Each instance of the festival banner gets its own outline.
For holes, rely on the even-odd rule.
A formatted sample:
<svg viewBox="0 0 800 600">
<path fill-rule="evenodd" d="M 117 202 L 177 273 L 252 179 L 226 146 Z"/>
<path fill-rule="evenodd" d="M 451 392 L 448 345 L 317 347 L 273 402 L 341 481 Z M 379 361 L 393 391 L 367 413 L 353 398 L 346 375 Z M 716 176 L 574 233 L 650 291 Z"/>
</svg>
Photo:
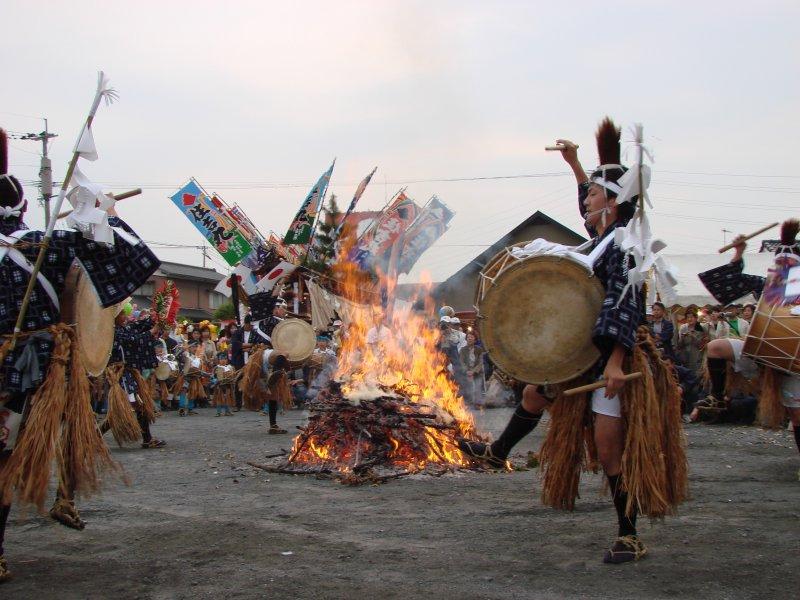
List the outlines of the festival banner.
<svg viewBox="0 0 800 600">
<path fill-rule="evenodd" d="M 306 244 L 310 241 L 313 229 L 314 221 L 319 211 L 330 180 L 335 163 L 335 159 L 330 167 L 320 178 L 310 191 L 300 208 L 288 230 L 283 240 L 285 245 L 298 244 Z"/>
<path fill-rule="evenodd" d="M 446 206 L 435 195 L 422 210 L 417 218 L 405 232 L 402 242 L 403 245 L 399 253 L 398 268 L 398 273 L 409 273 L 424 252 L 434 244 L 445 232 L 455 213 Z"/>
<path fill-rule="evenodd" d="M 291 274 L 297 267 L 290 262 L 282 261 L 268 272 L 257 284 L 259 291 L 270 291 L 278 280 Z"/>
<path fill-rule="evenodd" d="M 206 239 L 220 254 L 230 266 L 235 266 L 252 251 L 252 247 L 234 221 L 219 208 L 220 201 L 214 202 L 211 196 L 192 178 L 187 184 L 170 197 L 173 202 Z"/>
<path fill-rule="evenodd" d="M 402 191 L 401 191 L 387 209 L 380 214 L 373 225 L 360 239 L 350 255 L 350 260 L 358 264 L 361 269 L 368 270 L 380 269 L 386 271 L 391 250 L 401 233 L 411 225 L 421 211 L 420 207 Z"/>
<path fill-rule="evenodd" d="M 377 169 L 376 166 L 360 183 L 355 192 L 352 200 L 345 214 L 336 228 L 332 236 L 334 242 L 339 238 L 341 231 L 345 226 L 346 222 L 353 212 L 357 203 L 363 194 L 366 188 Z"/>
</svg>

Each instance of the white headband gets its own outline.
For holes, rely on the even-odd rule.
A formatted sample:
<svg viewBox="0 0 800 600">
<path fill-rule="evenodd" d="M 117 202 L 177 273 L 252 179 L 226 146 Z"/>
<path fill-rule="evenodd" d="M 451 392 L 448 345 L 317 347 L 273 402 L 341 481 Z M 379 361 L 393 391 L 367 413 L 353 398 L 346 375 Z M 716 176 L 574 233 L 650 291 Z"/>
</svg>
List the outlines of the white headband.
<svg viewBox="0 0 800 600">
<path fill-rule="evenodd" d="M 612 169 L 624 170 L 623 165 L 613 164 L 605 164 L 598 167 L 597 170 L 602 172 L 602 176 L 596 176 L 591 179 L 592 182 L 618 195 L 622 191 L 622 187 L 615 182 L 605 179 L 606 171 Z"/>
<path fill-rule="evenodd" d="M 6 206 L 0 206 L 0 218 L 7 219 L 13 217 L 20 217 L 25 201 L 26 200 L 22 199 L 16 205 L 12 207 Z M 1 176 L 2 177 L 7 178 L 13 185 L 13 181 L 6 175 Z"/>
</svg>

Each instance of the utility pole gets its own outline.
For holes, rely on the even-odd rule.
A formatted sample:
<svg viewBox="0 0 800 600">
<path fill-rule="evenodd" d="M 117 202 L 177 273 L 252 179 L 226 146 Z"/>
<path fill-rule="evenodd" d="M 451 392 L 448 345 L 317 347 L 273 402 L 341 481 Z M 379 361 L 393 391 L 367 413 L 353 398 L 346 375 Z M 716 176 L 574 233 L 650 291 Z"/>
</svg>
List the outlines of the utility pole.
<svg viewBox="0 0 800 600">
<path fill-rule="evenodd" d="M 203 268 L 206 268 L 206 261 L 208 257 L 207 253 L 207 249 L 208 250 L 206 246 L 201 246 L 201 251 L 203 259 Z"/>
<path fill-rule="evenodd" d="M 31 133 L 18 136 L 18 139 L 30 141 L 42 141 L 42 155 L 39 175 L 40 179 L 41 200 L 45 214 L 45 226 L 49 225 L 50 215 L 50 202 L 52 195 L 52 170 L 51 161 L 48 155 L 48 141 L 58 136 L 48 131 L 48 123 L 45 117 L 44 122 L 45 126 L 43 131 L 37 134 Z"/>
</svg>

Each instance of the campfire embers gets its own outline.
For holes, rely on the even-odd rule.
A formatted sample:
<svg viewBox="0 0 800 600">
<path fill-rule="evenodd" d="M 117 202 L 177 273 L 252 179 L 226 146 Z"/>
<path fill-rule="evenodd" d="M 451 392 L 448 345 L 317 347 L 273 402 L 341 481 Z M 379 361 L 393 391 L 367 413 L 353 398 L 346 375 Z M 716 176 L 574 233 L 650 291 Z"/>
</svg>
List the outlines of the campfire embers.
<svg viewBox="0 0 800 600">
<path fill-rule="evenodd" d="M 287 458 L 280 459 L 271 465 L 255 465 L 273 472 L 327 476 L 351 485 L 379 482 L 416 473 L 425 473 L 438 476 L 461 469 L 482 470 L 482 466 L 472 461 L 457 448 L 457 438 L 465 425 L 433 402 L 419 401 L 400 391 L 404 386 L 380 387 L 345 397 L 339 383 L 333 382 L 309 405 L 309 422 L 295 439 L 293 447 Z"/>
</svg>

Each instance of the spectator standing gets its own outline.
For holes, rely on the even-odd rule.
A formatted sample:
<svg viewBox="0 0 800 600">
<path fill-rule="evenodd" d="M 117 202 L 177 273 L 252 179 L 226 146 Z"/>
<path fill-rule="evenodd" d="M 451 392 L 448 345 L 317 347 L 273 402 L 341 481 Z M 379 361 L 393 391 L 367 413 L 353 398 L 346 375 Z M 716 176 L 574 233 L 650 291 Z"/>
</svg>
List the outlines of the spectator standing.
<svg viewBox="0 0 800 600">
<path fill-rule="evenodd" d="M 470 403 L 474 405 L 482 405 L 484 393 L 484 366 L 483 357 L 484 351 L 481 347 L 476 345 L 476 335 L 471 332 L 466 334 L 466 344 L 459 352 L 460 361 L 465 372 L 466 380 L 466 385 L 464 390 L 465 399 Z"/>
<path fill-rule="evenodd" d="M 746 337 L 749 330 L 749 322 L 739 316 L 740 314 L 740 307 L 737 305 L 731 305 L 727 307 L 727 322 L 730 329 L 728 337 L 733 338 L 743 339 Z"/>
<path fill-rule="evenodd" d="M 709 340 L 729 338 L 730 327 L 726 321 L 720 307 L 713 307 L 709 313 L 707 328 L 706 329 Z"/>
<path fill-rule="evenodd" d="M 675 330 L 673 323 L 669 320 L 665 318 L 666 314 L 666 310 L 664 306 L 661 302 L 655 302 L 652 307 L 652 320 L 649 325 L 650 330 L 657 346 L 665 356 L 670 358 L 674 356 L 672 341 Z"/>
<path fill-rule="evenodd" d="M 687 310 L 684 316 L 685 322 L 680 326 L 678 339 L 677 358 L 682 365 L 696 375 L 702 369 L 704 349 L 708 341 L 708 336 L 706 331 L 698 321 L 696 313 L 692 310 Z"/>
</svg>

